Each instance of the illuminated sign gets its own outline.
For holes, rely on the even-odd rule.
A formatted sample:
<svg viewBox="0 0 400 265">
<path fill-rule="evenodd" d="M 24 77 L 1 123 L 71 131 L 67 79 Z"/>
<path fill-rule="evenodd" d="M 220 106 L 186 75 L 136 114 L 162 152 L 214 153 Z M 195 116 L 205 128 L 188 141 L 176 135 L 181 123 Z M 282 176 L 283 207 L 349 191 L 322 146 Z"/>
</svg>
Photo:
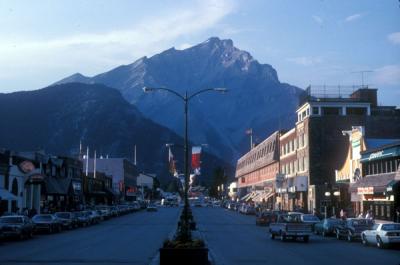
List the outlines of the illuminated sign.
<svg viewBox="0 0 400 265">
<path fill-rule="evenodd" d="M 358 187 L 357 189 L 357 193 L 360 194 L 374 194 L 374 188 L 372 187 Z"/>
<path fill-rule="evenodd" d="M 19 164 L 19 168 L 22 172 L 26 174 L 36 169 L 35 168 L 35 167 L 33 163 L 29 161 L 24 161 Z"/>
</svg>

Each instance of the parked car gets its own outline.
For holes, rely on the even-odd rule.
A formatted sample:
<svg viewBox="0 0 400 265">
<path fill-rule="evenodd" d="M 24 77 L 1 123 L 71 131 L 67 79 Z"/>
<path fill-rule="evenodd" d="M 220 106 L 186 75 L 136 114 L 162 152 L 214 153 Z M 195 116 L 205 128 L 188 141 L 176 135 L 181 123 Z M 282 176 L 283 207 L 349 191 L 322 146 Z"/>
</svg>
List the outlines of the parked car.
<svg viewBox="0 0 400 265">
<path fill-rule="evenodd" d="M 79 211 L 74 213 L 75 217 L 76 217 L 78 226 L 79 226 L 83 227 L 91 224 L 91 222 L 89 214 L 87 211 Z"/>
<path fill-rule="evenodd" d="M 286 214 L 279 214 L 275 223 L 270 223 L 269 228 L 270 238 L 273 239 L 278 235 L 283 242 L 288 238 L 294 238 L 292 239 L 302 238 L 304 242 L 308 242 L 310 236 L 312 232 L 312 228 L 311 224 L 301 222 L 300 215 L 292 214 L 294 215 Z"/>
<path fill-rule="evenodd" d="M 320 234 L 324 237 L 328 236 L 329 235 L 334 235 L 337 227 L 339 225 L 343 225 L 343 220 L 335 218 L 327 218 L 315 224 L 314 227 L 314 233 L 316 234 Z"/>
<path fill-rule="evenodd" d="M 109 207 L 107 206 L 97 206 L 96 209 L 101 212 L 98 212 L 101 216 L 103 219 L 107 219 L 111 218 L 111 211 Z"/>
<path fill-rule="evenodd" d="M 32 219 L 33 223 L 35 224 L 36 230 L 37 231 L 45 231 L 49 233 L 57 232 L 61 232 L 62 230 L 62 224 L 59 219 L 55 216 L 51 214 L 36 214 Z"/>
<path fill-rule="evenodd" d="M 115 206 L 111 206 L 110 209 L 111 216 L 115 217 L 118 216 L 119 216 L 119 212 L 117 207 Z"/>
<path fill-rule="evenodd" d="M 276 222 L 277 214 L 271 211 L 265 211 L 263 212 L 258 212 L 256 215 L 256 225 L 268 225 L 272 222 Z"/>
<path fill-rule="evenodd" d="M 374 224 L 371 229 L 363 231 L 361 234 L 361 240 L 364 245 L 372 244 L 376 244 L 376 247 L 383 248 L 391 244 L 400 244 L 400 223 L 382 223 L 380 224 Z"/>
<path fill-rule="evenodd" d="M 350 242 L 356 239 L 360 239 L 361 237 L 361 232 L 367 230 L 371 228 L 373 224 L 372 220 L 357 218 L 348 218 L 346 221 L 336 227 L 336 238 L 340 240 L 343 236 L 344 237 Z"/>
<path fill-rule="evenodd" d="M 148 205 L 146 210 L 149 212 L 153 212 L 158 210 L 156 206 L 154 204 L 150 204 Z"/>
<path fill-rule="evenodd" d="M 314 228 L 315 224 L 320 222 L 321 220 L 316 216 L 312 214 L 301 214 L 300 218 L 303 223 L 307 223 L 312 225 L 313 230 L 314 232 Z"/>
<path fill-rule="evenodd" d="M 12 216 L 6 216 L 0 217 L 0 234 L 1 234 L 5 237 L 17 237 L 21 239 L 25 238 L 26 237 L 32 237 L 35 229 L 35 225 L 34 224 L 28 217 L 19 215 L 16 215 Z"/>
<path fill-rule="evenodd" d="M 134 211 L 139 211 L 141 208 L 139 202 L 133 202 L 132 205 Z"/>
<path fill-rule="evenodd" d="M 72 213 L 70 212 L 56 212 L 54 215 L 58 218 L 61 223 L 63 228 L 66 229 L 71 229 L 75 227 L 76 227 L 77 224 L 75 219 Z"/>
<path fill-rule="evenodd" d="M 243 210 L 243 213 L 247 215 L 254 215 L 256 214 L 256 210 L 254 206 L 250 205 L 246 205 Z"/>
<path fill-rule="evenodd" d="M 91 210 L 87 211 L 91 224 L 96 224 L 100 222 L 101 221 L 101 217 L 96 210 Z"/>
</svg>

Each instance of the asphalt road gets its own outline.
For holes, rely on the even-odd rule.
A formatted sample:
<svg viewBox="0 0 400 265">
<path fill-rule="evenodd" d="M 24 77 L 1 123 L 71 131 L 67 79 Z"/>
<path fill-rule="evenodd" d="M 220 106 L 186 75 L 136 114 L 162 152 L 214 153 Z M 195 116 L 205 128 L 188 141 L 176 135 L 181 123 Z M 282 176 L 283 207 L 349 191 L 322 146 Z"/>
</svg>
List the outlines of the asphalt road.
<svg viewBox="0 0 400 265">
<path fill-rule="evenodd" d="M 260 227 L 255 225 L 255 216 L 247 216 L 221 208 L 193 208 L 193 212 L 198 224 L 199 231 L 206 241 L 214 261 L 215 265 L 286 265 L 290 264 L 301 265 L 305 264 L 344 265 L 375 265 L 379 264 L 390 265 L 400 265 L 400 249 L 378 249 L 374 247 L 365 247 L 359 242 L 353 242 L 339 241 L 334 238 L 324 238 L 320 236 L 311 236 L 309 243 L 298 242 L 281 242 L 279 239 L 271 240 L 267 231 L 268 227 Z"/>
<path fill-rule="evenodd" d="M 89 227 L 66 231 L 58 234 L 38 235 L 32 239 L 20 241 L 16 240 L 8 241 L 0 244 L 0 265 L 15 264 L 21 265 L 26 264 L 32 265 L 35 264 L 41 265 L 52 264 L 79 265 L 128 264 L 132 265 L 141 264 L 150 264 L 152 260 L 158 253 L 158 249 L 162 244 L 163 240 L 175 229 L 178 218 L 179 208 L 160 208 L 158 212 L 150 212 L 142 211 L 111 219 Z"/>
</svg>

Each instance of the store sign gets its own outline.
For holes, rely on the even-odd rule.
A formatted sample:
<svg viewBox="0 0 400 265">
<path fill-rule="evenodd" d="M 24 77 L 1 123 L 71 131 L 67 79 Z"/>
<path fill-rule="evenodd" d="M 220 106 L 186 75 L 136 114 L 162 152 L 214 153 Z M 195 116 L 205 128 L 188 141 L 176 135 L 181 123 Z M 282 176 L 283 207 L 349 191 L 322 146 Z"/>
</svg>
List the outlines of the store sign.
<svg viewBox="0 0 400 265">
<path fill-rule="evenodd" d="M 357 193 L 360 194 L 374 194 L 374 188 L 372 187 L 358 187 L 357 189 Z"/>
<path fill-rule="evenodd" d="M 136 196 L 137 189 L 135 188 L 137 187 L 131 187 L 127 188 L 126 192 L 126 196 Z"/>
<path fill-rule="evenodd" d="M 371 160 L 382 157 L 384 153 L 384 151 L 377 151 L 379 152 L 375 152 L 370 154 L 368 159 Z"/>
<path fill-rule="evenodd" d="M 26 174 L 36 169 L 35 168 L 35 167 L 33 163 L 29 161 L 24 161 L 19 164 L 19 168 L 22 172 Z"/>
</svg>

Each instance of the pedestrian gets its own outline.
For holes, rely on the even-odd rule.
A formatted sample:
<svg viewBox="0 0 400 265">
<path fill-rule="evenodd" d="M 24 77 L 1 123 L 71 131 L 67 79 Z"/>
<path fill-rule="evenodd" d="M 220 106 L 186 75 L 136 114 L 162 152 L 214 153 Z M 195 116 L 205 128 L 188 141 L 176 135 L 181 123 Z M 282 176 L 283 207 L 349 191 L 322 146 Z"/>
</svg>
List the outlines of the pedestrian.
<svg viewBox="0 0 400 265">
<path fill-rule="evenodd" d="M 361 213 L 358 215 L 358 218 L 362 218 L 360 219 L 364 218 L 363 212 L 359 212 Z"/>
<path fill-rule="evenodd" d="M 367 215 L 366 213 L 365 219 L 372 220 L 373 220 L 373 215 L 371 210 L 368 210 Z"/>
<path fill-rule="evenodd" d="M 25 216 L 29 216 L 29 212 L 27 207 L 25 207 L 23 211 L 23 215 Z"/>
<path fill-rule="evenodd" d="M 341 209 L 340 214 L 340 219 L 344 220 L 344 211 L 345 210 Z"/>
</svg>

